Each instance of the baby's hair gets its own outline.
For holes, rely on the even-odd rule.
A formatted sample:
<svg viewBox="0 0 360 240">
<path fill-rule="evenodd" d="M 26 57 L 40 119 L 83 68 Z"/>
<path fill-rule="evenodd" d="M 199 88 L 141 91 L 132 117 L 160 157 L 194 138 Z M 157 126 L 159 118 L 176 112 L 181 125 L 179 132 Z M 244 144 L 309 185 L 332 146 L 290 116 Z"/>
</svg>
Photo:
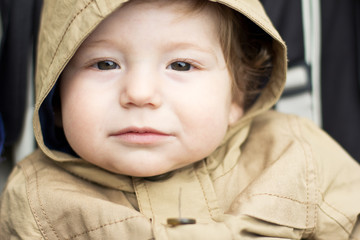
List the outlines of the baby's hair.
<svg viewBox="0 0 360 240">
<path fill-rule="evenodd" d="M 223 49 L 225 59 L 230 73 L 233 80 L 233 100 L 235 101 L 246 110 L 251 106 L 271 76 L 272 68 L 272 61 L 274 53 L 272 43 L 273 39 L 259 27 L 247 18 L 231 9 L 221 4 L 216 4 L 219 14 L 219 32 L 220 42 Z"/>
</svg>

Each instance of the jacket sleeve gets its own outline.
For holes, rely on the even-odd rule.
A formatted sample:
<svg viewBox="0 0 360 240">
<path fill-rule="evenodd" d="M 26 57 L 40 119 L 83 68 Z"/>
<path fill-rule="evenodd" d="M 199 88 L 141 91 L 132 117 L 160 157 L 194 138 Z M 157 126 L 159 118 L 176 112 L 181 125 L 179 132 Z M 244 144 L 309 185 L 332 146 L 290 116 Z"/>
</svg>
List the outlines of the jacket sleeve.
<svg viewBox="0 0 360 240">
<path fill-rule="evenodd" d="M 44 239 L 35 220 L 30 207 L 27 196 L 27 191 L 25 181 L 26 181 L 25 177 L 20 169 L 17 166 L 13 171 L 9 178 L 7 185 L 2 194 L 0 200 L 0 239 L 3 240 L 31 239 Z"/>
<path fill-rule="evenodd" d="M 318 203 L 317 223 L 314 238 L 319 239 L 360 239 L 360 221 L 356 221 L 360 215 L 360 165 L 353 159 L 330 137 L 311 123 L 306 120 L 302 128 L 303 134 L 311 147 L 314 162 L 317 168 Z"/>
</svg>

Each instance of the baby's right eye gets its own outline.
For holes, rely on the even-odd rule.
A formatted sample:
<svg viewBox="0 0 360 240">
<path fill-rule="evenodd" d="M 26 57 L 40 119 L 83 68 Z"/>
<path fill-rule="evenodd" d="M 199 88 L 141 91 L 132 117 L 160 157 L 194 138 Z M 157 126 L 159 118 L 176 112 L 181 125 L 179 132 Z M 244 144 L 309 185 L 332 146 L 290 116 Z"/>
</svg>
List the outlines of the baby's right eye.
<svg viewBox="0 0 360 240">
<path fill-rule="evenodd" d="M 192 69 L 192 65 L 189 63 L 182 61 L 177 61 L 172 63 L 167 67 L 173 70 L 180 71 L 188 71 Z"/>
<path fill-rule="evenodd" d="M 96 68 L 100 70 L 109 70 L 120 69 L 120 66 L 116 63 L 114 61 L 108 60 L 103 60 L 105 61 L 100 61 L 94 64 L 93 67 Z"/>
</svg>

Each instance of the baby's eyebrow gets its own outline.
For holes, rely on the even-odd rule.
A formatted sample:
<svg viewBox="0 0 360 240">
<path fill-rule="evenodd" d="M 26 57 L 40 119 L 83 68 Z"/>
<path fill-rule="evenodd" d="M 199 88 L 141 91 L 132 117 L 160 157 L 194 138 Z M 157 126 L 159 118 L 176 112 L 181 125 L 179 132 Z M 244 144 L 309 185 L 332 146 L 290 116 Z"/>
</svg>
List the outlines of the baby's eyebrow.
<svg viewBox="0 0 360 240">
<path fill-rule="evenodd" d="M 85 47 L 96 47 L 98 45 L 113 45 L 113 46 L 118 44 L 118 42 L 114 41 L 113 41 L 110 39 L 90 39 L 92 38 L 85 40 L 82 45 Z"/>
<path fill-rule="evenodd" d="M 180 49 L 190 49 L 194 50 L 208 54 L 210 54 L 216 57 L 216 54 L 214 49 L 210 47 L 206 47 L 202 45 L 191 43 L 193 42 L 185 42 L 167 41 L 169 42 L 164 42 L 162 43 L 162 47 L 167 50 Z M 82 45 L 83 47 L 88 48 L 96 47 L 99 45 L 117 46 L 121 46 L 121 42 L 110 39 L 103 38 L 95 39 L 91 39 L 91 36 L 90 38 L 85 40 Z"/>
<path fill-rule="evenodd" d="M 201 45 L 191 43 L 189 42 L 168 42 L 164 44 L 164 46 L 165 48 L 170 50 L 173 49 L 191 49 L 209 54 L 209 53 L 215 56 L 216 57 L 215 51 L 213 48 L 209 47 L 199 46 Z"/>
</svg>

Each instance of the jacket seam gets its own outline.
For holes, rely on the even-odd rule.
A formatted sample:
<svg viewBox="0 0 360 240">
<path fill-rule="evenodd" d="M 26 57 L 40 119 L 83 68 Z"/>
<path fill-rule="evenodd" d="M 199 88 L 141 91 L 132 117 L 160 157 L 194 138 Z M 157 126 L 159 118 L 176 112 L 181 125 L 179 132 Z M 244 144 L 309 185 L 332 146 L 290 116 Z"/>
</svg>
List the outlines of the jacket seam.
<svg viewBox="0 0 360 240">
<path fill-rule="evenodd" d="M 71 20 L 67 26 L 58 44 L 54 54 L 50 62 L 49 66 L 51 66 L 52 65 L 55 58 L 55 56 L 56 56 L 60 46 L 63 41 L 66 34 L 68 30 L 77 17 L 87 8 L 90 7 L 88 6 L 96 1 L 94 0 L 92 0 L 88 2 L 83 8 L 79 10 Z"/>
<path fill-rule="evenodd" d="M 321 197 L 322 202 L 341 215 L 348 220 L 350 224 L 354 226 L 354 224 L 352 220 L 344 213 L 339 210 L 325 200 L 323 195 L 319 188 L 317 186 L 316 189 L 317 194 L 315 194 L 315 196 L 316 206 L 321 209 L 322 213 L 323 212 L 337 223 L 342 228 L 349 234 L 350 234 L 345 228 L 345 226 L 338 221 L 333 217 L 328 214 L 325 210 L 320 207 L 319 200 L 317 196 L 320 195 Z M 318 215 L 316 210 L 314 218 L 315 224 L 317 221 L 317 219 Z M 315 226 L 313 233 L 310 236 L 310 237 L 314 235 L 316 231 L 315 232 L 317 225 L 316 223 Z M 317 182 L 317 174 L 314 174 L 314 181 Z M 313 151 L 313 150 L 310 144 L 307 143 L 311 151 L 312 153 Z M 295 117 L 297 123 L 299 122 L 299 118 Z M 302 133 L 301 129 L 301 126 L 299 129 L 300 133 Z M 301 138 L 305 141 L 303 142 L 306 142 L 304 138 Z M 299 126 L 301 125 L 299 124 L 298 124 Z M 300 135 L 303 136 L 302 134 Z"/>
<path fill-rule="evenodd" d="M 288 197 L 289 196 L 284 196 L 276 194 L 268 193 L 258 193 L 256 194 L 251 194 L 250 197 L 257 196 L 268 196 L 280 198 L 288 200 L 301 204 L 305 205 L 309 205 L 310 202 L 308 201 L 301 201 L 294 198 Z"/>
<path fill-rule="evenodd" d="M 308 171 L 309 173 L 308 165 L 308 161 L 306 153 L 304 148 L 303 143 L 299 138 L 301 137 L 297 135 L 292 125 L 291 123 L 290 125 L 290 120 L 291 119 L 287 118 L 288 125 L 294 135 L 297 139 L 300 144 L 302 149 L 304 153 L 305 162 L 306 166 L 306 180 L 305 178 L 306 184 L 306 199 L 308 203 L 309 201 L 309 186 Z M 307 204 L 306 207 L 306 228 L 308 227 L 309 223 L 309 204 Z M 300 127 L 298 125 L 298 123 L 296 127 Z M 297 121 L 296 122 L 297 124 Z"/>
<path fill-rule="evenodd" d="M 146 193 L 148 199 L 151 212 L 153 217 L 155 217 L 155 216 L 152 205 L 148 189 L 146 182 L 144 180 L 144 184 Z"/>
<path fill-rule="evenodd" d="M 290 129 L 294 136 L 297 140 L 300 145 L 302 150 L 304 154 L 305 163 L 306 167 L 305 166 L 306 171 L 305 176 L 306 174 L 305 182 L 306 180 L 306 200 L 308 204 L 306 204 L 306 226 L 307 230 L 309 228 L 310 200 L 309 174 L 310 170 L 310 162 L 312 159 L 313 153 L 311 145 L 307 142 L 302 133 L 301 125 L 299 123 L 298 118 L 291 115 L 287 117 L 287 122 Z M 316 223 L 317 221 L 317 213 L 315 208 L 313 222 L 314 220 L 314 227 L 312 228 L 312 232 L 310 232 L 310 235 L 313 235 L 315 233 L 317 225 Z M 316 186 L 316 173 L 315 171 L 313 180 L 315 184 L 314 194 L 316 195 L 312 197 L 314 197 L 315 203 L 317 202 L 316 191 L 317 187 Z M 310 152 L 307 151 L 306 147 L 310 148 Z M 297 124 L 291 124 L 291 119 L 292 121 Z M 309 154 L 311 155 L 309 159 Z M 297 129 L 294 128 L 296 127 Z"/>
<path fill-rule="evenodd" d="M 135 216 L 131 216 L 126 218 L 117 220 L 100 225 L 96 227 L 91 228 L 81 233 L 73 235 L 68 238 L 65 238 L 65 240 L 68 240 L 75 239 L 83 235 L 99 230 L 108 226 L 115 225 L 113 224 L 123 223 L 123 222 L 137 218 L 144 218 L 144 216 L 136 215 Z"/>
<path fill-rule="evenodd" d="M 317 177 L 318 172 L 316 168 L 315 164 L 313 164 L 314 172 L 313 177 L 314 175 L 314 179 L 313 180 L 315 185 L 314 188 L 314 199 L 315 203 L 318 203 L 318 196 L 317 192 L 318 190 Z M 301 136 L 304 141 L 309 147 L 312 158 L 310 159 L 313 161 L 314 152 L 312 146 L 306 141 L 305 140 L 304 135 L 302 130 L 302 126 L 299 122 L 299 118 L 295 118 L 298 125 L 299 125 L 299 129 Z M 314 236 L 316 232 L 317 226 L 318 216 L 318 212 L 315 206 L 314 213 L 314 226 L 313 231 L 309 233 L 309 236 L 310 238 Z M 308 171 L 310 170 L 308 167 Z"/>
<path fill-rule="evenodd" d="M 209 213 L 211 218 L 214 219 L 211 209 L 209 207 L 209 202 L 205 192 L 204 189 L 203 185 L 198 174 L 196 170 L 194 169 L 195 170 L 194 172 L 196 177 L 198 181 L 204 197 L 205 199 L 205 200 L 207 207 Z"/>
<path fill-rule="evenodd" d="M 38 216 L 33 206 L 33 203 L 30 197 L 29 186 L 29 177 L 25 170 L 21 165 L 20 168 L 21 168 L 26 180 L 26 191 L 27 199 L 29 203 L 29 205 L 35 220 L 39 228 L 39 229 L 43 236 L 46 240 L 48 239 L 47 234 L 46 234 Z"/>
<path fill-rule="evenodd" d="M 33 168 L 35 173 L 36 187 L 36 195 L 38 199 L 38 200 L 41 210 L 45 217 L 46 221 L 49 226 L 51 230 L 55 235 L 57 239 L 60 239 L 55 229 L 52 225 L 50 220 L 46 212 L 40 197 L 39 190 L 39 184 L 37 171 L 35 165 L 34 165 L 32 160 L 30 160 L 30 162 Z"/>
</svg>

